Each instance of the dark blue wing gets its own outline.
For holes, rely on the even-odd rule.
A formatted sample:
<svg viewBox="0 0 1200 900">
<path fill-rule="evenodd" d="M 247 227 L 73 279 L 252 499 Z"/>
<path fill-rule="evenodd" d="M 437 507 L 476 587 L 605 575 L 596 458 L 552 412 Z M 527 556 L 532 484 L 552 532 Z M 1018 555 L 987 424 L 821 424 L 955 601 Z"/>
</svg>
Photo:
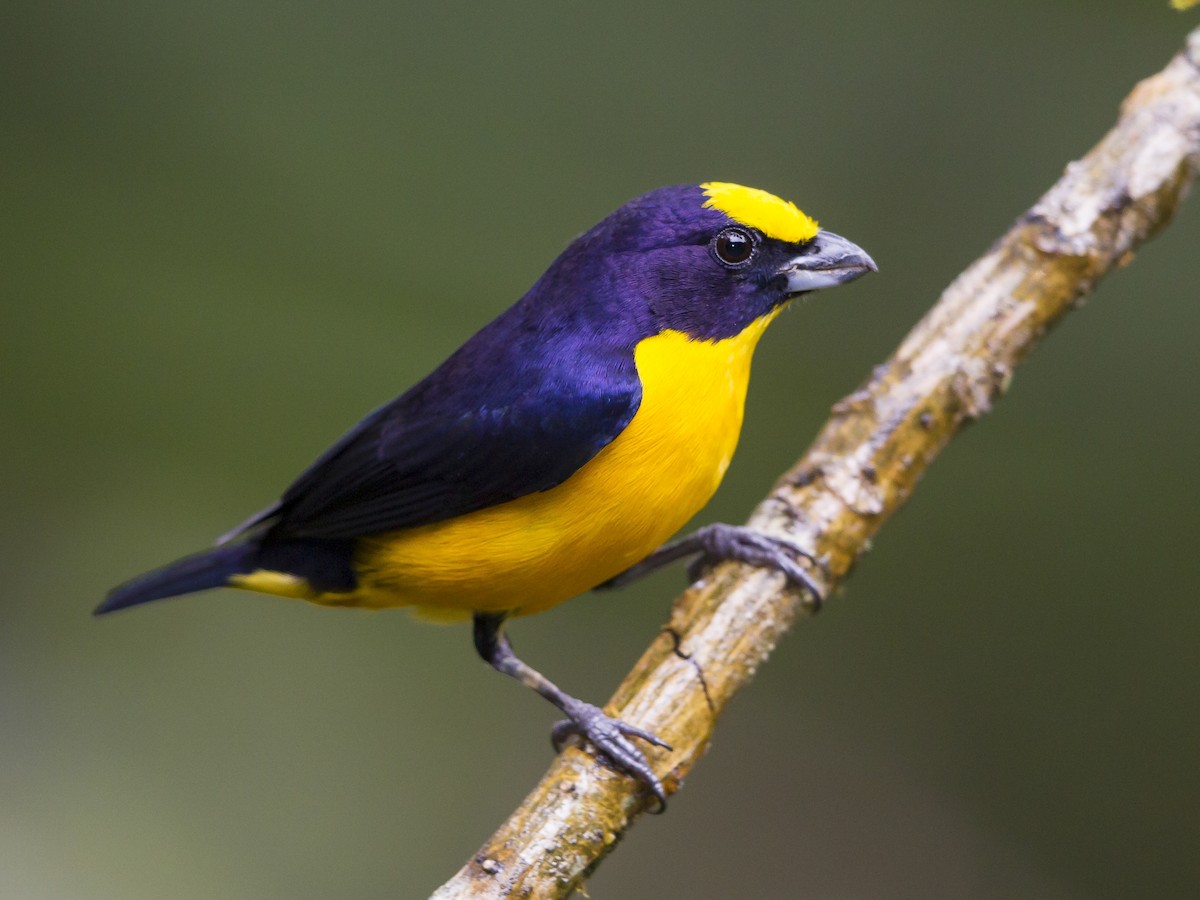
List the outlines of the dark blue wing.
<svg viewBox="0 0 1200 900">
<path fill-rule="evenodd" d="M 286 491 L 277 508 L 266 512 L 276 519 L 270 533 L 280 537 L 333 538 L 359 537 L 443 520 L 550 488 L 566 480 L 623 430 L 636 412 L 642 394 L 631 353 L 607 354 L 600 360 L 587 351 L 580 354 L 523 354 L 519 351 L 454 358 L 411 391 L 371 415 L 320 458 Z"/>
</svg>

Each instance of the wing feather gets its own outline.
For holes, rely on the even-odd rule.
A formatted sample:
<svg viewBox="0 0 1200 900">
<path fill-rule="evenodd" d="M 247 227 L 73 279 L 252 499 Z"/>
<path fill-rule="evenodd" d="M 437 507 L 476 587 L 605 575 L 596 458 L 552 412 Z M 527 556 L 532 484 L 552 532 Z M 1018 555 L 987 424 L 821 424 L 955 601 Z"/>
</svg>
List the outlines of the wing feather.
<svg viewBox="0 0 1200 900">
<path fill-rule="evenodd" d="M 440 521 L 556 486 L 568 478 L 621 432 L 635 414 L 642 395 L 631 356 L 607 360 L 604 375 L 597 379 L 594 367 L 583 367 L 592 377 L 576 378 L 569 372 L 543 370 L 522 392 L 503 385 L 461 384 L 459 391 L 436 379 L 437 395 L 422 385 L 369 416 L 310 467 L 281 498 L 272 535 L 331 539 L 359 537 Z"/>
</svg>

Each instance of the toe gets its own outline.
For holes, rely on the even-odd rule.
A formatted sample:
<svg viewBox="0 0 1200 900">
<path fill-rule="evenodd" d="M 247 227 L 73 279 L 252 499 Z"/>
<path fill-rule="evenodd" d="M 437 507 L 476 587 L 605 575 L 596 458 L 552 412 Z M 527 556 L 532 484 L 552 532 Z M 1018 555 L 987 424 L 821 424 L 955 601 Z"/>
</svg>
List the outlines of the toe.
<svg viewBox="0 0 1200 900">
<path fill-rule="evenodd" d="M 653 745 L 669 751 L 673 749 L 669 744 L 664 741 L 652 732 L 621 720 L 614 720 L 618 728 L 623 735 L 638 737 Z"/>
<path fill-rule="evenodd" d="M 551 739 L 559 752 L 571 736 L 578 735 L 590 742 L 599 754 L 606 758 L 613 767 L 645 784 L 659 801 L 658 813 L 666 808 L 666 794 L 662 784 L 650 766 L 643 752 L 629 738 L 638 738 L 658 747 L 670 750 L 670 745 L 648 730 L 608 716 L 595 706 L 581 703 L 579 709 L 571 710 L 573 717 L 556 723 L 551 729 Z"/>
</svg>

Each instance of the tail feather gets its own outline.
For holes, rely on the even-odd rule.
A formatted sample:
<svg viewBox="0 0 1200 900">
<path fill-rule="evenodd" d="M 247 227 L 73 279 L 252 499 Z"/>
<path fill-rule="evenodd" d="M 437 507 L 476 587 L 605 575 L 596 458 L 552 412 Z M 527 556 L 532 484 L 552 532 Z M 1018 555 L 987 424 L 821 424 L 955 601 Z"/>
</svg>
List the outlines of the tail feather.
<svg viewBox="0 0 1200 900">
<path fill-rule="evenodd" d="M 98 615 L 160 599 L 226 585 L 231 576 L 254 571 L 258 548 L 253 542 L 220 547 L 187 557 L 131 580 L 113 589 L 94 612 Z"/>
</svg>

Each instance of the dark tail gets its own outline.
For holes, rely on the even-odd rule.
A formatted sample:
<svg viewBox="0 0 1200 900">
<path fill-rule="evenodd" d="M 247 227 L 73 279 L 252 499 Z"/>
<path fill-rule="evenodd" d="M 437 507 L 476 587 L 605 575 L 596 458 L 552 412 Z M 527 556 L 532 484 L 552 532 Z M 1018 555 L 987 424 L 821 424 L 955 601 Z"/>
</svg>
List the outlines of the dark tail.
<svg viewBox="0 0 1200 900">
<path fill-rule="evenodd" d="M 164 598 L 226 585 L 230 577 L 237 574 L 246 574 L 254 570 L 259 548 L 254 542 L 221 547 L 190 556 L 138 577 L 110 591 L 105 600 L 94 612 L 98 615 Z"/>
</svg>

